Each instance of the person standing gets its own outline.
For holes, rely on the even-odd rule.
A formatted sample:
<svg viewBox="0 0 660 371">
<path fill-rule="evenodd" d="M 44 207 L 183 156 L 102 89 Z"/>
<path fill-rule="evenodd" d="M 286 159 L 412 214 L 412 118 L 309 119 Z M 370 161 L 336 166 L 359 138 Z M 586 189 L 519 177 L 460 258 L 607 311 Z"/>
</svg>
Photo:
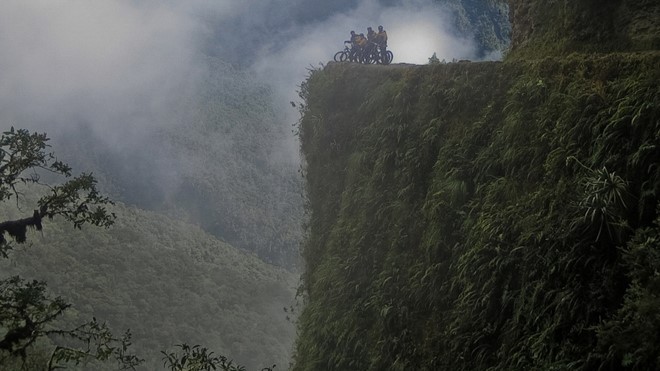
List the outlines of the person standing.
<svg viewBox="0 0 660 371">
<path fill-rule="evenodd" d="M 381 60 L 383 64 L 389 64 L 389 61 L 387 59 L 387 42 L 388 38 L 387 33 L 384 29 L 382 25 L 378 25 L 378 32 L 375 39 L 379 47 L 381 56 Z"/>
<path fill-rule="evenodd" d="M 377 34 L 371 27 L 367 27 L 367 36 L 368 44 L 365 51 L 365 54 L 369 60 L 375 59 L 377 63 L 380 63 L 379 58 L 378 46 L 376 42 Z"/>
<path fill-rule="evenodd" d="M 345 41 L 345 43 L 349 43 L 349 41 L 351 45 L 351 49 L 348 57 L 349 61 L 353 62 L 357 60 L 357 55 L 358 49 L 357 42 L 358 36 L 354 30 L 350 30 L 350 36 L 351 34 L 350 40 Z"/>
<path fill-rule="evenodd" d="M 356 40 L 355 42 L 357 46 L 358 50 L 357 51 L 357 61 L 360 62 L 364 62 L 365 58 L 365 55 L 364 55 L 368 42 L 367 38 L 365 37 L 363 33 L 360 33 L 360 34 L 356 36 Z"/>
<path fill-rule="evenodd" d="M 367 37 L 368 41 L 372 42 L 376 42 L 375 41 L 377 34 L 372 28 L 373 27 L 368 27 L 367 30 Z"/>
</svg>

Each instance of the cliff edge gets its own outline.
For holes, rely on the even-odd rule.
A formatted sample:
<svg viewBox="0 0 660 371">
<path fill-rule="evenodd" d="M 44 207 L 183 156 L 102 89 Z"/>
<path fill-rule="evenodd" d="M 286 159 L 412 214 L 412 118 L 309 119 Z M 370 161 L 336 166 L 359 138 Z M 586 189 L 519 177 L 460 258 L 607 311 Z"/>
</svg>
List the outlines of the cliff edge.
<svg viewBox="0 0 660 371">
<path fill-rule="evenodd" d="M 587 0 L 575 1 L 561 0 L 555 1 L 533 0 L 509 0 L 510 20 L 512 24 L 511 49 L 513 53 L 527 57 L 567 54 L 573 52 L 588 52 L 593 53 L 656 50 L 660 49 L 660 2 L 653 0 Z"/>
<path fill-rule="evenodd" d="M 511 55 L 503 62 L 384 66 L 333 63 L 312 72 L 300 90 L 305 102 L 299 127 L 310 218 L 303 253 L 306 269 L 302 279 L 306 305 L 299 318 L 294 370 L 625 370 L 660 369 L 660 274 L 660 58 L 652 23 L 647 37 L 616 26 L 624 17 L 613 13 L 605 24 L 584 26 L 584 42 L 553 44 L 556 55 L 535 48 L 551 33 L 543 33 L 542 2 L 510 1 L 515 36 Z M 596 9 L 589 0 L 565 5 L 565 25 L 580 24 L 578 10 Z M 605 34 L 618 35 L 630 43 L 611 50 L 598 45 Z M 631 2 L 621 1 L 606 6 L 630 7 L 627 18 L 640 14 Z M 568 27 L 552 28 L 556 35 L 567 35 Z M 642 1 L 640 7 L 658 8 L 655 3 Z M 559 15 L 549 8 L 548 19 Z"/>
</svg>

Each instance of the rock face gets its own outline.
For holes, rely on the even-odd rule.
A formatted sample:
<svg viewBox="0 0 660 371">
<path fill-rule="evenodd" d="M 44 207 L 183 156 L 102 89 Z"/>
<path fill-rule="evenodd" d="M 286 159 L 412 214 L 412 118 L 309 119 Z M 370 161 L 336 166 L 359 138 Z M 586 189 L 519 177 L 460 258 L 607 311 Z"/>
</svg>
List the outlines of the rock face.
<svg viewBox="0 0 660 371">
<path fill-rule="evenodd" d="M 503 62 L 450 63 L 420 66 L 333 63 L 312 72 L 300 89 L 305 102 L 299 129 L 310 218 L 302 252 L 306 268 L 302 278 L 306 305 L 299 317 L 293 370 L 641 370 L 660 369 L 660 323 L 655 308 L 660 307 L 660 163 L 660 41 L 658 0 L 509 0 L 513 46 Z"/>
<path fill-rule="evenodd" d="M 641 370 L 660 369 L 660 325 L 655 308 L 660 307 L 660 142 L 660 51 L 620 53 L 575 53 L 537 58 L 508 58 L 503 62 L 451 63 L 421 66 L 332 63 L 314 72 L 301 87 L 306 104 L 300 127 L 301 150 L 304 156 L 309 225 L 303 246 L 305 306 L 299 318 L 293 371 L 340 370 Z"/>
<path fill-rule="evenodd" d="M 312 72 L 300 89 L 305 102 L 299 127 L 309 218 L 302 253 L 306 268 L 302 277 L 305 306 L 299 317 L 293 370 L 635 370 L 660 369 L 660 321 L 655 308 L 660 307 L 660 127 L 660 0 L 508 0 L 512 29 L 512 47 L 503 62 L 450 63 L 418 66 L 333 63 Z"/>
<path fill-rule="evenodd" d="M 552 1 L 542 0 L 509 0 L 510 18 L 512 25 L 512 37 L 511 48 L 514 53 L 533 54 L 564 54 L 572 52 L 609 52 L 651 50 L 660 48 L 660 3 L 656 0 L 556 0 Z"/>
</svg>

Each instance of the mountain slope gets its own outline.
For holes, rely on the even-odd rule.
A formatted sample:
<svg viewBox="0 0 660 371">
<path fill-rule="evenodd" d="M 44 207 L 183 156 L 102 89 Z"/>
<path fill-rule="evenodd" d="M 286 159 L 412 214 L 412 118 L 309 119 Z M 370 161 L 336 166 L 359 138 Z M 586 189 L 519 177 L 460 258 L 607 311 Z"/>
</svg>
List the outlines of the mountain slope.
<svg viewBox="0 0 660 371">
<path fill-rule="evenodd" d="M 117 143 L 106 139 L 107 134 L 88 128 L 87 123 L 81 123 L 70 131 L 53 133 L 53 148 L 67 148 L 57 153 L 76 169 L 94 172 L 102 188 L 115 199 L 149 210 L 157 211 L 200 226 L 206 231 L 236 247 L 255 253 L 266 261 L 293 269 L 299 262 L 298 246 L 301 234 L 302 212 L 302 198 L 297 156 L 288 126 L 284 124 L 272 103 L 272 93 L 269 88 L 248 74 L 214 58 L 207 58 L 204 72 L 190 90 L 179 92 L 178 106 L 172 108 L 167 121 L 144 124 L 144 130 L 138 124 Z"/>
<path fill-rule="evenodd" d="M 579 55 L 534 60 L 510 59 L 503 63 L 454 63 L 431 66 L 368 66 L 332 63 L 314 72 L 302 87 L 306 103 L 300 129 L 311 220 L 303 252 L 306 268 L 303 278 L 308 302 L 300 318 L 294 370 L 583 369 L 657 369 L 659 318 L 652 309 L 658 305 L 660 210 L 660 52 Z"/>
<path fill-rule="evenodd" d="M 508 7 L 504 1 L 474 0 L 436 0 L 437 3 L 445 7 L 451 11 L 454 21 L 454 29 L 457 36 L 465 37 L 474 41 L 477 49 L 477 58 L 481 59 L 486 57 L 491 58 L 500 54 L 506 50 L 509 45 L 510 40 L 511 27 L 508 17 Z"/>
<path fill-rule="evenodd" d="M 660 350 L 658 308 L 660 257 L 660 56 L 658 45 L 657 1 L 555 2 L 510 0 L 513 46 L 504 63 L 455 63 L 426 66 L 368 66 L 331 63 L 322 70 L 313 71 L 301 88 L 305 102 L 300 129 L 311 220 L 303 250 L 306 269 L 302 279 L 308 302 L 300 317 L 294 370 L 368 370 L 657 369 Z"/>
<path fill-rule="evenodd" d="M 45 280 L 50 290 L 73 304 L 63 320 L 63 325 L 72 327 L 88 320 L 93 316 L 105 321 L 118 333 L 130 328 L 134 336 L 135 352 L 148 361 L 142 369 L 160 369 L 162 364 L 160 352 L 180 343 L 201 344 L 218 354 L 223 354 L 252 369 L 278 364 L 279 368 L 287 366 L 294 333 L 293 326 L 283 308 L 292 306 L 297 279 L 295 275 L 264 263 L 255 256 L 238 250 L 212 237 L 196 226 L 173 220 L 162 215 L 119 204 L 113 210 L 119 218 L 111 229 L 85 228 L 81 231 L 55 221 L 45 223 L 43 233 L 29 235 L 30 246 L 20 245 L 2 265 L 3 276 L 19 274 L 25 279 Z M 5 213 L 4 217 L 18 216 Z"/>
</svg>

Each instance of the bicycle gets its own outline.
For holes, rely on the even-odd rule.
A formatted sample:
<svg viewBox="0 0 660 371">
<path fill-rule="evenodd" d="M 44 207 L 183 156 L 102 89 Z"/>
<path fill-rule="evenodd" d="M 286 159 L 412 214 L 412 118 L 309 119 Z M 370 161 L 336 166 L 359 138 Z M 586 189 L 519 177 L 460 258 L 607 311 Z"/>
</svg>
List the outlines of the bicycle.
<svg viewBox="0 0 660 371">
<path fill-rule="evenodd" d="M 388 65 L 391 63 L 394 57 L 394 56 L 392 52 L 393 51 L 387 50 L 385 54 L 386 54 L 386 56 L 385 60 L 381 61 L 384 63 L 382 64 Z"/>
<path fill-rule="evenodd" d="M 338 62 L 351 61 L 351 62 L 355 61 L 355 57 L 353 56 L 354 52 L 352 48 L 348 46 L 352 43 L 349 42 L 351 41 L 348 41 L 344 42 L 344 50 L 338 51 L 334 56 L 334 61 Z"/>
<path fill-rule="evenodd" d="M 347 61 L 354 62 L 358 62 L 366 64 L 374 64 L 372 63 L 388 65 L 393 61 L 393 53 L 389 50 L 386 51 L 384 60 L 380 48 L 376 43 L 370 42 L 367 47 L 363 49 L 350 47 L 351 41 L 345 41 L 344 50 L 338 51 L 333 58 L 335 62 L 343 62 Z"/>
<path fill-rule="evenodd" d="M 393 59 L 393 54 L 389 49 L 385 53 L 385 59 L 383 57 L 381 49 L 377 44 L 372 42 L 365 51 L 365 55 L 363 59 L 363 63 L 372 64 L 374 63 L 387 65 L 391 63 Z"/>
<path fill-rule="evenodd" d="M 366 64 L 380 63 L 380 54 L 378 50 L 378 46 L 377 44 L 373 42 L 369 42 L 369 43 L 366 49 L 365 47 L 363 61 Z"/>
</svg>

